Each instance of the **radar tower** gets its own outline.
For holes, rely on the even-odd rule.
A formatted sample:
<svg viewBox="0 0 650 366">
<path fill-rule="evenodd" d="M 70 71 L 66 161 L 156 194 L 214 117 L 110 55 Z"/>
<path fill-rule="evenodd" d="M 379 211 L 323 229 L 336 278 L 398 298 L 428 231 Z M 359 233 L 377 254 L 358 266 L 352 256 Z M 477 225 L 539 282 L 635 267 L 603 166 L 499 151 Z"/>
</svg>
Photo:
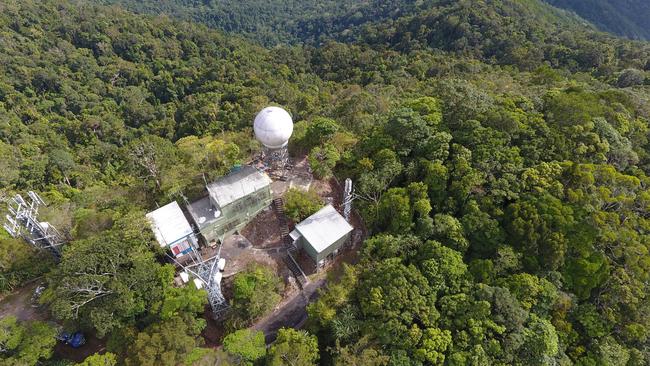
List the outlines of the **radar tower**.
<svg viewBox="0 0 650 366">
<path fill-rule="evenodd" d="M 278 170 L 284 172 L 288 165 L 289 154 L 288 153 L 288 143 L 293 131 L 293 120 L 287 111 L 278 107 L 267 107 L 258 113 L 254 121 L 254 131 L 256 139 L 263 145 L 263 149 L 261 153 L 261 159 L 267 169 L 274 170 Z"/>
</svg>

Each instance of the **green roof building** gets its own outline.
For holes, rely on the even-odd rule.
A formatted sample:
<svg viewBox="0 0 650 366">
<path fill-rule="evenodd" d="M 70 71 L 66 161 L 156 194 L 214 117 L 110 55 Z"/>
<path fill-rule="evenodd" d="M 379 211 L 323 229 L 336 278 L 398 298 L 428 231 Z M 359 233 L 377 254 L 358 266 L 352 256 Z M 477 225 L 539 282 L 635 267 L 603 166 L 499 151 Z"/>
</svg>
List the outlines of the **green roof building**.
<svg viewBox="0 0 650 366">
<path fill-rule="evenodd" d="M 207 185 L 208 196 L 189 205 L 188 210 L 201 234 L 207 242 L 219 241 L 241 229 L 261 211 L 269 206 L 272 201 L 271 180 L 268 175 L 250 166 L 243 166 L 242 168 L 227 175 Z"/>
<path fill-rule="evenodd" d="M 290 234 L 295 246 L 299 249 L 303 249 L 314 261 L 318 266 L 322 265 L 326 259 L 331 259 L 350 238 L 353 228 L 337 210 L 331 205 L 327 205 L 320 210 L 298 224 Z"/>
</svg>

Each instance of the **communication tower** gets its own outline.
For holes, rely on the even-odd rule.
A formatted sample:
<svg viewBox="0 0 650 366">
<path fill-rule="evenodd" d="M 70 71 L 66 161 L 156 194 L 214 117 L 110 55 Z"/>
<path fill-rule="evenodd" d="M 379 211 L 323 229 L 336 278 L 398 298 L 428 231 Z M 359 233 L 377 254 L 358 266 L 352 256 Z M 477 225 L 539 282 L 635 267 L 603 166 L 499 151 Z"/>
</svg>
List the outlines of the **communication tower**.
<svg viewBox="0 0 650 366">
<path fill-rule="evenodd" d="M 291 117 L 287 111 L 279 107 L 267 107 L 258 113 L 254 121 L 254 131 L 256 139 L 263 145 L 262 160 L 267 168 L 274 170 L 283 170 L 287 167 L 289 155 L 288 152 L 288 143 L 293 131 L 293 122 Z"/>
<path fill-rule="evenodd" d="M 221 244 L 216 254 L 208 259 L 204 259 L 199 251 L 195 247 L 189 254 L 190 259 L 189 264 L 181 264 L 174 256 L 169 256 L 172 260 L 182 267 L 184 272 L 194 277 L 194 282 L 197 287 L 206 289 L 208 296 L 208 301 L 211 307 L 215 319 L 221 318 L 226 312 L 229 306 L 221 290 L 222 271 L 226 261 L 220 258 Z M 184 277 L 181 272 L 181 277 Z"/>
<path fill-rule="evenodd" d="M 343 197 L 343 212 L 345 220 L 349 222 L 350 218 L 352 203 L 354 196 L 352 182 L 351 178 L 346 178 L 345 183 Z"/>
<path fill-rule="evenodd" d="M 46 250 L 50 251 L 57 261 L 61 258 L 60 247 L 65 243 L 65 238 L 58 231 L 55 227 L 47 222 L 42 222 L 38 220 L 38 207 L 46 205 L 42 198 L 35 192 L 28 191 L 29 201 L 28 203 L 20 194 L 16 194 L 13 198 L 7 200 L 9 214 L 6 215 L 6 223 L 3 224 L 4 229 L 14 238 L 21 237 L 28 243 L 39 250 Z"/>
</svg>

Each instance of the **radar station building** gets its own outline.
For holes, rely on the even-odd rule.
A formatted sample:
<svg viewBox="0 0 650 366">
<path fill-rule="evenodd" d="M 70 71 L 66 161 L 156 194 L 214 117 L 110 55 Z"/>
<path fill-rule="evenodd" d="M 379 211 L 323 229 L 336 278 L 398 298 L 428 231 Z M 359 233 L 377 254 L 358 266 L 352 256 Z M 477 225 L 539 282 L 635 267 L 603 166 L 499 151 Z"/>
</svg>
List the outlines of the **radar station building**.
<svg viewBox="0 0 650 366">
<path fill-rule="evenodd" d="M 179 258 L 191 252 L 193 247 L 195 247 L 197 243 L 191 227 L 177 202 L 175 201 L 145 215 L 150 223 L 156 239 L 162 248 L 169 248 L 175 257 Z"/>
<path fill-rule="evenodd" d="M 190 204 L 187 208 L 201 234 L 208 243 L 219 241 L 241 229 L 261 211 L 270 205 L 272 201 L 271 180 L 268 175 L 250 166 L 245 166 L 207 185 L 208 196 L 200 200 Z"/>
<path fill-rule="evenodd" d="M 289 234 L 296 248 L 304 250 L 314 261 L 319 266 L 326 260 L 337 254 L 339 250 L 350 238 L 353 228 L 345 219 L 332 205 L 328 205 L 312 215 L 295 226 L 295 229 Z"/>
</svg>

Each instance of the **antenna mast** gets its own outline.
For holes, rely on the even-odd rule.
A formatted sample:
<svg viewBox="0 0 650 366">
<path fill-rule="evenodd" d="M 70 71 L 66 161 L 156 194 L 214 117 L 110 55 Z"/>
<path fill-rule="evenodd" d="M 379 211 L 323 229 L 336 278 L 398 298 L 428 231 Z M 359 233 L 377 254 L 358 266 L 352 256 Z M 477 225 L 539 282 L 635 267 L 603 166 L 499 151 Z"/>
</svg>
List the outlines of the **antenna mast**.
<svg viewBox="0 0 650 366">
<path fill-rule="evenodd" d="M 349 177 L 345 181 L 344 191 L 343 198 L 343 205 L 344 207 L 343 212 L 345 220 L 349 222 L 350 218 L 352 203 L 354 197 L 352 181 Z"/>
<path fill-rule="evenodd" d="M 28 203 L 20 194 L 16 194 L 13 198 L 7 200 L 9 214 L 6 215 L 6 221 L 3 225 L 4 229 L 14 238 L 21 237 L 29 244 L 37 249 L 50 251 L 57 261 L 61 259 L 60 246 L 65 243 L 65 239 L 55 227 L 47 222 L 42 222 L 38 220 L 38 210 L 40 206 L 47 206 L 42 198 L 35 192 L 29 190 L 28 195 L 30 200 Z"/>
<path fill-rule="evenodd" d="M 169 256 L 175 263 L 182 267 L 184 271 L 200 281 L 202 285 L 206 290 L 208 294 L 208 300 L 213 312 L 214 319 L 219 319 L 224 315 L 229 307 L 221 289 L 221 285 L 222 273 L 218 267 L 218 263 L 220 258 L 221 246 L 221 240 L 219 248 L 215 255 L 205 261 L 200 253 L 192 244 L 192 259 L 193 263 L 186 265 L 182 264 L 172 256 Z"/>
</svg>

